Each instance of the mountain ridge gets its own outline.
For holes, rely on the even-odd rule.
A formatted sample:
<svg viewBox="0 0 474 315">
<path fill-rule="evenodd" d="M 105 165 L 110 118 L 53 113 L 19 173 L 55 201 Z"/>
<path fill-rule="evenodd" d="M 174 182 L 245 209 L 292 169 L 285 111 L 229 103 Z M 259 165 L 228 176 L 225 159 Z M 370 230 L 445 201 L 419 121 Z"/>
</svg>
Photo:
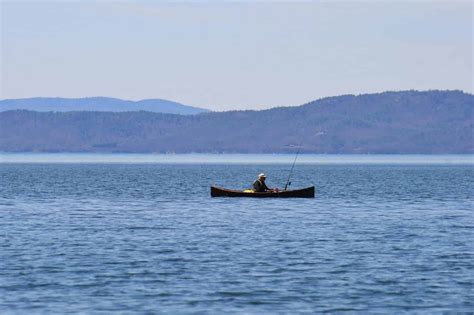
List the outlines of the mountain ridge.
<svg viewBox="0 0 474 315">
<path fill-rule="evenodd" d="M 0 113 L 0 151 L 42 152 L 208 152 L 239 153 L 284 153 L 295 152 L 294 145 L 300 146 L 302 152 L 311 153 L 363 154 L 376 153 L 409 154 L 474 153 L 474 144 L 472 139 L 474 95 L 459 91 L 394 91 L 371 94 L 349 95 L 319 99 L 296 107 L 279 107 L 258 111 L 210 112 L 187 116 L 145 112 L 83 112 L 45 113 L 26 111 L 9 111 Z"/>
<path fill-rule="evenodd" d="M 182 104 L 177 102 L 161 99 L 146 99 L 135 101 L 109 97 L 97 96 L 95 97 L 74 98 L 52 97 L 39 97 L 15 99 L 6 99 L 0 100 L 0 111 L 17 110 L 30 110 L 44 112 L 93 111 L 110 112 L 115 112 L 138 111 L 142 110 L 151 112 L 187 115 L 192 115 L 204 112 L 209 112 L 209 110 L 197 107 Z"/>
</svg>

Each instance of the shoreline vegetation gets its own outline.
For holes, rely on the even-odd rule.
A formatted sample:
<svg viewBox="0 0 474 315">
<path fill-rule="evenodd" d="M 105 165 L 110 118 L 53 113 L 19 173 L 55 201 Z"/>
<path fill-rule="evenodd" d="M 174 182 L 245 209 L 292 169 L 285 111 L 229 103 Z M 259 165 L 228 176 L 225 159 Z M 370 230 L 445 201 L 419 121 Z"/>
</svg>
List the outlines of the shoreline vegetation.
<svg viewBox="0 0 474 315">
<path fill-rule="evenodd" d="M 298 146 L 301 153 L 326 154 L 457 154 L 474 153 L 473 128 L 474 95 L 458 91 L 434 91 L 408 91 L 355 95 L 345 95 L 320 99 L 297 107 L 281 107 L 257 111 L 208 112 L 195 115 L 179 115 L 140 111 L 124 112 L 95 112 L 87 111 L 45 112 L 18 110 L 0 112 L 0 152 L 61 152 L 138 153 L 168 152 L 185 153 L 195 152 L 260 153 L 295 153 Z"/>
</svg>

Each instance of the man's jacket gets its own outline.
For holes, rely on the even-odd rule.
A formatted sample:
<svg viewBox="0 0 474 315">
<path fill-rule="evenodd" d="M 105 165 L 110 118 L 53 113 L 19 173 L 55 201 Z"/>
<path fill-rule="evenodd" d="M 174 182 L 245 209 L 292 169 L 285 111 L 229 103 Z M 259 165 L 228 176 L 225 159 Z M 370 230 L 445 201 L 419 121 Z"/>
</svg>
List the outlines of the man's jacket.
<svg viewBox="0 0 474 315">
<path fill-rule="evenodd" d="M 268 190 L 270 190 L 269 189 L 264 182 L 259 179 L 257 179 L 253 184 L 253 189 L 257 192 L 264 192 Z"/>
</svg>

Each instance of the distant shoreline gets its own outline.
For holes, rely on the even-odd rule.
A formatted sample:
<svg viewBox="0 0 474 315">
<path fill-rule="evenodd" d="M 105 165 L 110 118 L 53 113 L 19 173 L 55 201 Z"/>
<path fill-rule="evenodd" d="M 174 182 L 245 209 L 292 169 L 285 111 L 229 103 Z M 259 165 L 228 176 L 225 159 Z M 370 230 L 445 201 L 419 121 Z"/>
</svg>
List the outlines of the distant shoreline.
<svg viewBox="0 0 474 315">
<path fill-rule="evenodd" d="M 298 146 L 302 153 L 335 154 L 437 154 L 474 153 L 472 138 L 472 129 L 474 96 L 458 91 L 403 91 L 354 96 L 348 95 L 321 99 L 296 107 L 284 107 L 258 111 L 244 111 L 216 112 L 197 115 L 178 115 L 144 112 L 38 112 L 21 110 L 0 112 L 0 150 L 6 152 L 76 152 L 115 153 L 119 152 L 142 153 L 230 152 L 295 153 Z"/>
<path fill-rule="evenodd" d="M 251 165 L 268 164 L 288 164 L 292 162 L 295 154 L 273 153 L 256 154 L 244 153 L 235 153 L 231 154 L 225 153 L 183 153 L 177 154 L 155 153 L 38 153 L 28 152 L 22 153 L 0 152 L 0 164 L 34 164 L 38 163 L 67 164 L 183 164 L 247 164 Z M 345 165 L 349 164 L 362 165 L 474 165 L 474 154 L 299 154 L 297 164 L 314 165 Z"/>
</svg>

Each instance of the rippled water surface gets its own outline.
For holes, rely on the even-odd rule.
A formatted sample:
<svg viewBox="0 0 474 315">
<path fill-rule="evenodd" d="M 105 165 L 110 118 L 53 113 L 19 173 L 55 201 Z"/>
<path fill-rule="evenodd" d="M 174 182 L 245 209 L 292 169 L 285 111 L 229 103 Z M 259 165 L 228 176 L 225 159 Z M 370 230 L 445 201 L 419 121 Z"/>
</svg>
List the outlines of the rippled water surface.
<svg viewBox="0 0 474 315">
<path fill-rule="evenodd" d="M 269 186 L 284 186 L 289 165 L 209 164 L 17 164 L 2 163 L 0 169 L 0 313 L 46 313 L 118 311 L 123 312 L 202 313 L 301 313 L 349 311 L 412 312 L 474 311 L 474 261 L 473 166 L 466 165 L 296 165 L 293 187 L 316 186 L 316 198 L 276 200 L 209 198 L 209 187 L 212 183 L 231 188 L 246 188 L 260 171 L 267 173 Z"/>
</svg>

